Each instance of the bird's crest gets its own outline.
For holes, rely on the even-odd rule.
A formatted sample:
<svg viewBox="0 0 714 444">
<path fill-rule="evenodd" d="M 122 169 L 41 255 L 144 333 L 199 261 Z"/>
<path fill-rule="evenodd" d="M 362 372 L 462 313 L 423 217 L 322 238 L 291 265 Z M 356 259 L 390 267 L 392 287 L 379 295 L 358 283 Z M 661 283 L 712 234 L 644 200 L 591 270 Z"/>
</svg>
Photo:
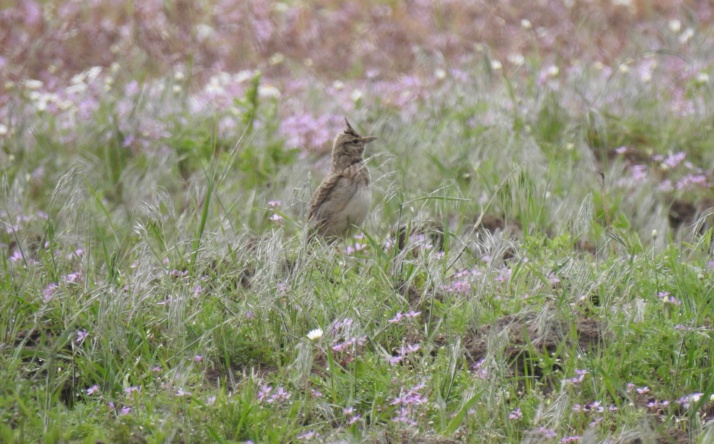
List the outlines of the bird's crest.
<svg viewBox="0 0 714 444">
<path fill-rule="evenodd" d="M 352 127 L 348 120 L 345 117 L 345 122 L 347 127 L 344 131 L 344 134 L 349 135 L 356 137 L 361 138 L 361 137 Z"/>
</svg>

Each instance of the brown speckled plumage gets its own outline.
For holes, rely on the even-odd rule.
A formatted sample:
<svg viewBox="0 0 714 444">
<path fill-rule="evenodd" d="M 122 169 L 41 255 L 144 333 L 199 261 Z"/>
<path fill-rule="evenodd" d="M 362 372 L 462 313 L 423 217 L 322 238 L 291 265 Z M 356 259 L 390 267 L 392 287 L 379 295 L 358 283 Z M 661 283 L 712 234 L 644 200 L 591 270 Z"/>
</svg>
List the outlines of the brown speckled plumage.
<svg viewBox="0 0 714 444">
<path fill-rule="evenodd" d="M 369 171 L 363 157 L 364 146 L 377 138 L 360 136 L 346 120 L 347 128 L 335 138 L 332 153 L 332 165 L 330 173 L 314 193 L 308 208 L 308 221 L 312 235 L 318 234 L 330 238 L 345 236 L 353 225 L 360 225 L 367 216 L 371 200 L 370 179 Z"/>
</svg>

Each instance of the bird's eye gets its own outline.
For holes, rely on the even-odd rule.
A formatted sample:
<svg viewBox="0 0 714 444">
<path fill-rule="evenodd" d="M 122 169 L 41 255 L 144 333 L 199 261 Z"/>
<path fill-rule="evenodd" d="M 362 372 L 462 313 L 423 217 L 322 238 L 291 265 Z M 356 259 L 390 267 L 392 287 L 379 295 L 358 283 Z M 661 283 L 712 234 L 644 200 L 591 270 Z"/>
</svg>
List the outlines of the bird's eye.
<svg viewBox="0 0 714 444">
<path fill-rule="evenodd" d="M 351 141 L 353 142 L 351 143 L 355 144 L 359 144 L 360 140 L 359 139 L 355 139 Z"/>
</svg>

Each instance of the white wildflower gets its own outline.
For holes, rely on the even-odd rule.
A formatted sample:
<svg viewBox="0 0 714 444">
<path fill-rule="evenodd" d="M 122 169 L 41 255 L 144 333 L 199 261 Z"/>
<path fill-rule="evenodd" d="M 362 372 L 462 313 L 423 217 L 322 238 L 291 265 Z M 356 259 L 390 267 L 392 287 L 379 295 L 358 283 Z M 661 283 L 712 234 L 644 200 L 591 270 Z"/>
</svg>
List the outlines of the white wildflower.
<svg viewBox="0 0 714 444">
<path fill-rule="evenodd" d="M 307 334 L 307 338 L 313 341 L 318 339 L 322 337 L 323 335 L 323 331 L 320 327 L 316 329 L 312 330 Z"/>
<path fill-rule="evenodd" d="M 679 38 L 679 42 L 682 44 L 686 44 L 694 35 L 694 29 L 690 27 L 691 28 L 688 28 L 681 34 Z"/>
<path fill-rule="evenodd" d="M 260 85 L 258 91 L 258 93 L 261 98 L 272 98 L 276 99 L 280 97 L 281 93 L 277 88 L 271 85 Z"/>
<path fill-rule="evenodd" d="M 509 62 L 515 66 L 521 66 L 525 63 L 525 59 L 523 55 L 518 53 L 513 53 L 515 54 L 510 54 L 507 58 Z"/>
<path fill-rule="evenodd" d="M 43 82 L 39 80 L 31 79 L 24 81 L 24 87 L 30 90 L 36 90 L 42 88 L 43 84 Z"/>
<path fill-rule="evenodd" d="M 681 30 L 681 21 L 677 19 L 673 19 L 669 21 L 668 26 L 670 31 L 675 34 L 680 32 Z"/>
</svg>

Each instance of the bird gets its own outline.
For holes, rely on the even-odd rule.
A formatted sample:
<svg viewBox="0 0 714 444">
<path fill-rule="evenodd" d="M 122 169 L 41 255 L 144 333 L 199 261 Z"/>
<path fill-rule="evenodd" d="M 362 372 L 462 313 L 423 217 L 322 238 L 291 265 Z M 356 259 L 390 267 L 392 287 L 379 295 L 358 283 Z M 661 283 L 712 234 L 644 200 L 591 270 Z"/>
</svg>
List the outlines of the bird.
<svg viewBox="0 0 714 444">
<path fill-rule="evenodd" d="M 308 206 L 309 240 L 319 235 L 328 240 L 333 240 L 345 237 L 353 226 L 361 225 L 367 216 L 371 202 L 370 174 L 364 159 L 364 151 L 367 144 L 378 138 L 370 136 L 362 137 L 352 126 L 345 117 L 346 129 L 336 136 L 333 143 L 331 169 L 328 176 L 315 191 Z"/>
</svg>

